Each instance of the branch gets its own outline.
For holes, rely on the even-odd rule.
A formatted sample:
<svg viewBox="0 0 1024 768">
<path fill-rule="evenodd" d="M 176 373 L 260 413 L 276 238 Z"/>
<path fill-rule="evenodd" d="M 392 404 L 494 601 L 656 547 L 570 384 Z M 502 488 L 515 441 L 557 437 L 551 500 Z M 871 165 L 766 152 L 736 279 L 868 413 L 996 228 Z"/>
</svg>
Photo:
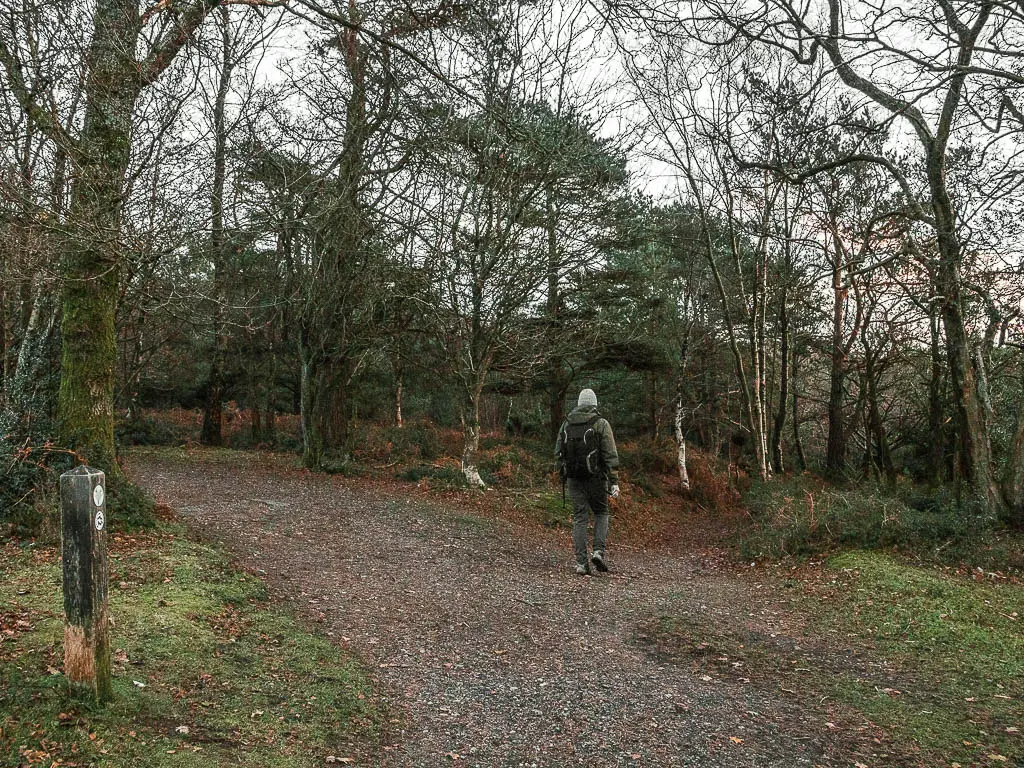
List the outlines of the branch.
<svg viewBox="0 0 1024 768">
<path fill-rule="evenodd" d="M 11 90 L 25 116 L 42 129 L 52 141 L 67 152 L 73 158 L 77 156 L 78 142 L 70 136 L 58 120 L 35 100 L 31 91 L 25 82 L 21 64 L 4 41 L 0 38 L 0 63 L 6 72 Z"/>
<path fill-rule="evenodd" d="M 940 151 L 945 152 L 956 111 L 960 104 L 967 73 L 965 68 L 969 66 L 973 56 L 974 46 L 989 18 L 992 8 L 991 2 L 985 2 L 981 6 L 978 16 L 969 30 L 964 24 L 953 27 L 958 33 L 960 45 L 958 53 L 956 74 L 951 78 L 950 87 L 946 94 L 936 131 L 936 140 Z"/>
<path fill-rule="evenodd" d="M 810 178 L 834 169 L 859 162 L 881 165 L 888 171 L 899 185 L 907 199 L 912 215 L 922 222 L 931 223 L 932 219 L 916 200 L 907 180 L 891 160 L 884 157 L 865 153 L 856 153 L 806 169 L 796 174 L 780 166 L 761 162 L 743 160 L 736 155 L 734 149 L 729 145 L 733 159 L 742 169 L 749 170 L 754 169 L 767 170 L 781 177 L 789 183 L 799 185 Z"/>
<path fill-rule="evenodd" d="M 144 87 L 152 84 L 171 63 L 201 25 L 209 13 L 220 4 L 222 0 L 199 0 L 182 14 L 180 22 L 165 33 L 160 41 L 156 43 L 139 67 L 139 82 Z M 174 8 L 171 2 L 158 2 L 155 6 L 149 9 L 143 14 L 142 19 L 148 21 L 153 15 L 161 10 Z"/>
<path fill-rule="evenodd" d="M 837 73 L 845 84 L 867 96 L 877 103 L 895 114 L 903 116 L 910 121 L 923 143 L 927 146 L 932 142 L 932 134 L 924 115 L 915 105 L 884 90 L 874 83 L 857 73 L 842 55 L 839 45 L 840 40 L 839 23 L 840 15 L 839 0 L 829 0 L 829 34 L 824 39 L 820 39 L 822 47 L 826 52 L 836 69 Z"/>
<path fill-rule="evenodd" d="M 363 35 L 380 44 L 403 54 L 437 80 L 446 84 L 459 94 L 475 104 L 480 105 L 479 100 L 449 79 L 442 73 L 408 47 L 396 41 L 397 34 L 380 34 L 358 23 L 353 22 L 341 14 L 335 13 L 309 0 L 295 0 L 291 3 L 285 0 L 283 4 L 288 11 L 301 18 L 309 20 L 309 16 L 298 11 L 293 6 L 297 4 L 305 7 L 312 13 L 335 23 L 353 32 Z M 457 10 L 464 6 L 454 5 Z"/>
</svg>

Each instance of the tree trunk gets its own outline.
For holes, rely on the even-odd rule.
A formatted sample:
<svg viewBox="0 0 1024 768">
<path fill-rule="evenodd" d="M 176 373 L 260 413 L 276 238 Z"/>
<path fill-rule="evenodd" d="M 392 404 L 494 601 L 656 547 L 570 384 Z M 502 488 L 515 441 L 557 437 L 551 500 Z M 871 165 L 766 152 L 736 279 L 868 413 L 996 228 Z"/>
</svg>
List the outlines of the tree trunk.
<svg viewBox="0 0 1024 768">
<path fill-rule="evenodd" d="M 403 387 L 403 382 L 404 378 L 403 374 L 400 370 L 396 375 L 395 396 L 395 421 L 396 427 L 401 428 L 404 426 L 403 421 L 402 409 Z"/>
<path fill-rule="evenodd" d="M 223 422 L 224 373 L 228 341 L 225 331 L 224 315 L 226 308 L 227 253 L 224 224 L 224 197 L 226 177 L 227 144 L 226 103 L 232 72 L 232 44 L 230 32 L 228 7 L 221 6 L 222 57 L 213 114 L 215 144 L 210 237 L 211 259 L 214 267 L 212 293 L 213 307 L 211 321 L 214 345 L 206 391 L 206 400 L 200 439 L 203 445 L 220 446 L 223 442 L 222 426 Z"/>
<path fill-rule="evenodd" d="M 557 378 L 552 377 L 554 383 L 549 393 L 549 430 L 551 439 L 555 439 L 562 424 L 565 420 L 566 416 L 565 402 L 567 391 L 567 385 L 562 384 Z"/>
<path fill-rule="evenodd" d="M 794 448 L 797 460 L 797 469 L 801 472 L 805 471 L 807 466 L 803 450 L 799 427 L 798 394 L 797 380 L 798 366 L 798 358 L 795 349 L 792 355 L 792 362 L 791 366 L 793 383 L 792 390 L 792 411 L 793 433 Z"/>
<path fill-rule="evenodd" d="M 59 375 L 55 363 L 59 356 L 59 337 L 56 331 L 59 324 L 59 309 L 56 295 L 47 283 L 41 281 L 33 301 L 28 324 L 23 335 L 14 372 L 8 384 L 7 396 L 0 418 L 0 439 L 7 443 L 7 448 L 20 447 L 27 441 L 30 445 L 39 445 L 53 438 L 54 419 L 59 383 Z"/>
<path fill-rule="evenodd" d="M 250 441 L 254 446 L 260 444 L 264 439 L 263 416 L 261 408 L 262 404 L 261 390 L 262 388 L 254 377 L 250 378 L 249 391 L 250 437 Z"/>
<path fill-rule="evenodd" d="M 934 485 L 940 484 L 946 475 L 946 457 L 944 429 L 944 413 L 942 401 L 943 371 L 940 336 L 940 320 L 937 314 L 929 318 L 931 337 L 931 370 L 929 382 L 929 424 L 930 446 L 929 453 L 930 463 L 929 480 Z"/>
<path fill-rule="evenodd" d="M 781 338 L 780 359 L 780 387 L 778 405 L 774 420 L 772 433 L 771 448 L 772 465 L 775 472 L 780 473 L 784 472 L 784 465 L 782 449 L 782 439 L 785 426 L 788 402 L 789 376 L 789 357 L 790 335 L 788 309 L 788 287 L 784 285 L 780 299 L 781 303 L 779 318 L 779 322 Z"/>
<path fill-rule="evenodd" d="M 470 487 L 482 489 L 486 487 L 480 475 L 477 460 L 480 432 L 480 401 L 483 385 L 482 375 L 468 393 L 467 401 L 463 408 L 462 421 L 464 432 L 464 443 L 461 469 Z"/>
<path fill-rule="evenodd" d="M 130 159 L 133 108 L 143 87 L 134 58 L 139 22 L 136 0 L 99 0 L 94 13 L 93 34 L 88 53 L 89 69 L 86 85 L 86 103 L 77 156 L 77 173 L 72 189 L 69 216 L 71 227 L 62 266 L 63 285 L 61 385 L 58 403 L 60 442 L 75 453 L 79 460 L 106 472 L 110 482 L 120 478 L 114 443 L 114 381 L 117 359 L 115 325 L 121 264 L 120 241 L 123 186 Z"/>
<path fill-rule="evenodd" d="M 324 437 L 317 411 L 320 396 L 320 369 L 321 363 L 314 357 L 304 337 L 300 344 L 300 365 L 301 369 L 300 388 L 300 419 L 303 442 L 303 465 L 311 469 L 319 469 L 323 459 L 324 447 Z"/>
<path fill-rule="evenodd" d="M 684 396 L 686 384 L 686 369 L 688 358 L 689 335 L 690 329 L 688 326 L 680 347 L 680 358 L 676 382 L 675 412 L 673 421 L 674 427 L 674 434 L 677 446 L 677 453 L 676 460 L 680 481 L 681 490 L 685 492 L 690 490 L 690 482 L 686 465 L 686 447 L 685 432 L 683 428 L 684 414 Z"/>
<path fill-rule="evenodd" d="M 874 351 L 865 337 L 863 344 L 865 352 L 865 372 L 864 383 L 866 388 L 865 405 L 867 413 L 865 433 L 866 443 L 870 446 L 873 439 L 875 443 L 875 460 L 877 469 L 883 474 L 888 482 L 893 483 L 896 479 L 896 474 L 889 447 L 887 434 L 881 416 L 881 411 L 878 400 L 878 383 Z"/>
<path fill-rule="evenodd" d="M 837 477 L 845 470 L 846 448 L 846 431 L 843 421 L 843 406 L 846 369 L 846 358 L 843 329 L 845 314 L 845 303 L 848 291 L 842 284 L 842 266 L 840 250 L 837 243 L 833 271 L 833 317 L 829 399 L 827 408 L 828 430 L 826 452 L 826 474 Z"/>
<path fill-rule="evenodd" d="M 1006 506 L 1005 514 L 1008 523 L 1019 529 L 1024 528 L 1024 407 L 1017 408 L 1016 426 L 1007 457 L 1002 485 L 1003 495 Z M 1024 404 L 1024 353 L 1018 355 L 1020 387 L 1020 396 L 1017 401 Z"/>
<path fill-rule="evenodd" d="M 561 349 L 562 338 L 561 317 L 561 297 L 560 284 L 561 262 L 558 249 L 557 228 L 557 219 L 553 185 L 548 184 L 546 190 L 547 268 L 547 285 L 546 310 L 553 338 L 550 344 L 551 351 L 548 362 L 548 391 L 549 435 L 551 439 L 555 439 L 565 419 L 565 399 L 569 382 L 564 372 L 565 367 Z"/>
<path fill-rule="evenodd" d="M 944 157 L 940 150 L 933 148 L 928 154 L 927 169 L 940 260 L 936 274 L 937 291 L 943 298 L 941 314 L 945 331 L 951 388 L 957 424 L 962 472 L 971 490 L 971 500 L 979 515 L 994 518 L 1003 504 L 994 480 L 986 413 L 973 360 L 972 347 L 963 314 L 960 274 L 961 262 L 961 246 L 955 230 L 955 214 L 946 186 Z"/>
<path fill-rule="evenodd" d="M 767 480 L 771 473 L 771 462 L 768 441 L 768 412 L 765 400 L 766 378 L 766 360 L 765 319 L 767 307 L 767 246 L 764 247 L 755 272 L 755 286 L 752 325 L 752 348 L 754 395 L 753 403 L 755 408 L 754 421 L 756 428 L 755 435 L 759 472 L 762 480 Z"/>
<path fill-rule="evenodd" d="M 343 360 L 326 360 L 317 356 L 307 349 L 303 354 L 301 388 L 301 419 L 304 445 L 303 464 L 311 469 L 321 469 L 329 454 L 343 461 L 349 456 L 349 404 L 347 380 L 350 366 Z"/>
</svg>

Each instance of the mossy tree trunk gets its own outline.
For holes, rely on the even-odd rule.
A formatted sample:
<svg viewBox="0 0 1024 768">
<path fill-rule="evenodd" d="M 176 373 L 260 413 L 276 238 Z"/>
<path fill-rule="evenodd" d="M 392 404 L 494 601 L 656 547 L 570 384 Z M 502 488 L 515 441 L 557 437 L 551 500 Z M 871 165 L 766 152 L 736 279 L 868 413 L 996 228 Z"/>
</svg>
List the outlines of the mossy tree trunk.
<svg viewBox="0 0 1024 768">
<path fill-rule="evenodd" d="M 157 4 L 148 13 L 149 18 L 166 13 L 174 16 L 153 22 L 151 27 L 163 30 L 140 59 L 136 59 L 143 25 L 137 0 L 96 0 L 92 21 L 91 39 L 85 55 L 84 107 L 81 128 L 77 138 L 57 122 L 51 110 L 38 104 L 33 86 L 25 80 L 17 49 L 0 40 L 0 64 L 5 70 L 9 92 L 27 118 L 47 134 L 60 150 L 58 176 L 66 153 L 74 169 L 61 265 L 62 287 L 62 328 L 61 382 L 58 398 L 58 438 L 83 461 L 105 471 L 112 484 L 119 478 L 114 445 L 114 381 L 116 362 L 115 320 L 118 301 L 121 261 L 120 232 L 125 179 L 131 156 L 132 116 L 139 95 L 167 68 L 219 0 L 199 0 L 186 4 Z"/>
<path fill-rule="evenodd" d="M 77 174 L 73 182 L 69 215 L 71 226 L 63 257 L 62 338 L 61 381 L 58 402 L 59 435 L 63 445 L 73 450 L 81 461 L 104 471 L 112 481 L 119 477 L 114 444 L 114 381 L 116 366 L 115 324 L 121 263 L 120 233 L 124 182 L 130 159 L 133 109 L 143 86 L 133 54 L 139 30 L 138 4 L 132 0 L 100 0 L 95 9 L 93 38 L 88 53 L 89 71 L 86 86 L 86 105 L 82 130 L 77 146 Z"/>
</svg>

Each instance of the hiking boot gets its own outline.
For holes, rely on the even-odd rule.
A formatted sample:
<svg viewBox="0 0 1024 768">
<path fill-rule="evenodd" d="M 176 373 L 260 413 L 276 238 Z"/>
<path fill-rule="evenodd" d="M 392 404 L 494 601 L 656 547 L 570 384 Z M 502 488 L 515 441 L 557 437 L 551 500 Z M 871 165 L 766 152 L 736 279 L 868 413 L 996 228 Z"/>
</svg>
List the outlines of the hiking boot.
<svg viewBox="0 0 1024 768">
<path fill-rule="evenodd" d="M 603 552 L 599 550 L 595 550 L 592 555 L 591 560 L 596 568 L 600 572 L 608 572 L 609 568 L 605 561 Z"/>
<path fill-rule="evenodd" d="M 591 570 L 588 563 L 577 563 L 575 566 L 575 571 L 576 575 L 585 576 L 591 575 Z"/>
</svg>

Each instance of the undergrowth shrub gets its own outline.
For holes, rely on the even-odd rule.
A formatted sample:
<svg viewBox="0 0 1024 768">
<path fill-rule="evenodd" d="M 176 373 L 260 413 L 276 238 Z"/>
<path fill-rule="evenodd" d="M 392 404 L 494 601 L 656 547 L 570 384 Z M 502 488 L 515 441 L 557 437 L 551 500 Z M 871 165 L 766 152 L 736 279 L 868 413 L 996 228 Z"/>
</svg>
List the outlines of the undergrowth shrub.
<svg viewBox="0 0 1024 768">
<path fill-rule="evenodd" d="M 150 495 L 137 485 L 124 478 L 108 483 L 106 499 L 107 516 L 114 531 L 129 531 L 150 529 L 156 526 L 156 504 Z"/>
<path fill-rule="evenodd" d="M 834 549 L 887 549 L 941 561 L 963 561 L 1019 568 L 1023 564 L 1013 545 L 1005 543 L 1007 535 L 965 509 L 947 488 L 932 491 L 871 486 L 832 486 L 819 479 L 796 477 L 754 484 L 744 498 L 755 521 L 749 532 L 741 539 L 740 550 L 744 558 L 816 555 Z"/>
<path fill-rule="evenodd" d="M 465 476 L 458 467 L 445 465 L 443 466 L 419 465 L 406 468 L 395 474 L 398 479 L 414 482 L 419 482 L 424 479 L 438 481 L 446 485 L 454 487 L 465 487 L 467 483 Z"/>
<path fill-rule="evenodd" d="M 436 427 L 429 423 L 411 423 L 401 427 L 393 426 L 388 429 L 385 436 L 394 456 L 405 458 L 417 458 L 424 461 L 432 461 L 440 457 L 443 453 L 443 448 L 440 436 Z"/>
<path fill-rule="evenodd" d="M 4 472 L 3 481 L 0 485 L 0 537 L 37 538 L 49 542 L 59 540 L 60 531 L 58 477 L 74 465 L 73 458 L 64 451 L 51 449 L 47 446 L 23 448 L 0 456 Z"/>
<path fill-rule="evenodd" d="M 478 466 L 492 479 L 488 482 L 502 487 L 531 488 L 547 484 L 553 471 L 553 455 L 550 449 L 545 450 L 542 444 L 537 441 L 517 441 L 513 443 L 501 442 L 495 439 L 481 441 Z"/>
<path fill-rule="evenodd" d="M 75 466 L 76 460 L 66 451 L 43 447 L 14 457 L 8 456 L 4 481 L 0 486 L 0 536 L 15 536 L 19 538 L 35 538 L 45 542 L 58 542 L 60 535 L 60 501 L 59 480 L 61 475 Z M 152 528 L 156 525 L 155 502 L 147 493 L 125 478 L 111 479 L 108 474 L 106 486 L 106 507 L 111 529 L 117 531 L 128 531 Z"/>
<path fill-rule="evenodd" d="M 625 442 L 618 446 L 621 464 L 629 469 L 633 478 L 643 475 L 658 476 L 675 474 L 677 470 L 675 463 L 676 447 L 672 439 L 664 437 L 656 439 L 652 437 L 642 437 L 635 441 Z"/>
<path fill-rule="evenodd" d="M 700 450 L 690 449 L 687 456 L 687 466 L 690 483 L 690 495 L 694 502 L 703 509 L 721 516 L 733 516 L 744 513 L 740 491 L 730 476 L 727 466 L 720 460 Z"/>
<path fill-rule="evenodd" d="M 141 413 L 129 419 L 118 421 L 115 431 L 116 442 L 120 445 L 158 446 L 180 445 L 192 437 L 189 430 L 181 430 L 167 420 L 160 419 L 150 414 Z"/>
</svg>

